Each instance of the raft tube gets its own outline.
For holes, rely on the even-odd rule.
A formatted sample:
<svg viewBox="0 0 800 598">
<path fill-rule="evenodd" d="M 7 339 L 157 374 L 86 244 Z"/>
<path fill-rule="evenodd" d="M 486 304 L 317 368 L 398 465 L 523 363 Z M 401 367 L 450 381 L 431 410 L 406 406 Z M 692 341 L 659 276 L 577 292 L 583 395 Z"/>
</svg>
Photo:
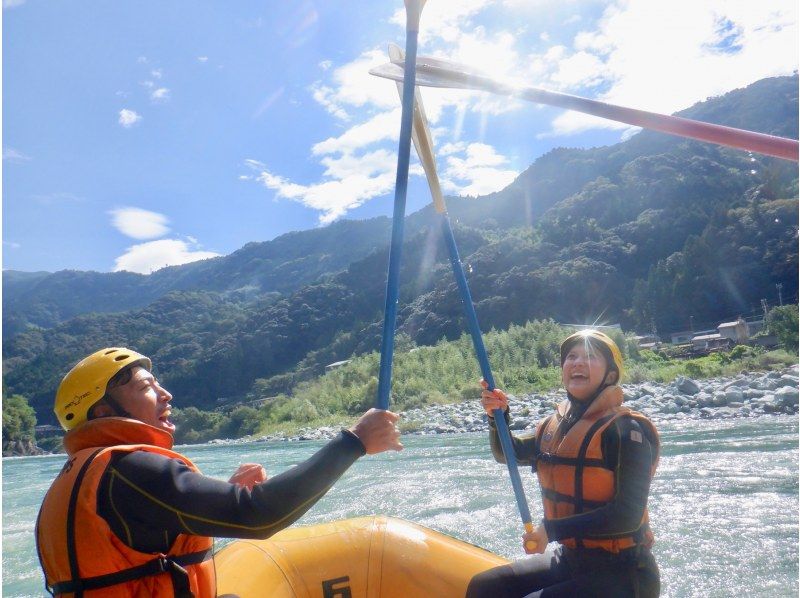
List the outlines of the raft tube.
<svg viewBox="0 0 800 598">
<path fill-rule="evenodd" d="M 383 516 L 369 516 L 316 525 L 286 529 L 266 540 L 238 540 L 226 546 L 215 555 L 218 595 L 233 595 L 243 598 L 268 597 L 277 598 L 406 598 L 414 596 L 463 597 L 471 578 L 478 573 L 509 561 L 483 549 L 422 526 L 400 519 Z"/>
</svg>

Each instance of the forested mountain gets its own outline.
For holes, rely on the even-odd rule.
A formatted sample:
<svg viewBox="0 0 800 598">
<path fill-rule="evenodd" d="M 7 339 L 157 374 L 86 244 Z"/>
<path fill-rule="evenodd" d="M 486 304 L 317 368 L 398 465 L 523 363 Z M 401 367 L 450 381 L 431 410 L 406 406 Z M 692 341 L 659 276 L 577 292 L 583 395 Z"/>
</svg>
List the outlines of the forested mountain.
<svg viewBox="0 0 800 598">
<path fill-rule="evenodd" d="M 797 164 L 643 131 L 622 144 L 586 150 L 560 148 L 541 157 L 504 190 L 482 198 L 447 200 L 483 329 L 550 317 L 560 321 L 620 321 L 631 329 L 668 331 L 686 327 L 690 316 L 706 322 L 748 311 L 764 297 L 773 297 L 777 283 L 797 298 Z M 9 392 L 27 395 L 41 418 L 49 419 L 49 406 L 60 375 L 81 356 L 105 344 L 129 345 L 152 356 L 165 383 L 182 403 L 210 408 L 222 399 L 265 396 L 288 391 L 300 380 L 320 374 L 326 363 L 378 348 L 385 286 L 389 222 L 384 218 L 357 223 L 344 221 L 323 229 L 286 235 L 268 243 L 250 244 L 228 257 L 162 270 L 147 277 L 125 273 L 4 273 L 4 314 L 19 331 L 29 322 L 51 329 L 29 329 L 4 340 L 5 379 Z M 399 329 L 419 345 L 457 336 L 464 330 L 459 299 L 430 207 L 408 217 L 401 278 Z M 768 79 L 684 110 L 684 116 L 795 138 L 798 134 L 797 76 Z M 95 296 L 82 295 L 69 286 L 81 279 L 92 282 Z M 86 314 L 88 310 L 125 313 Z"/>
<path fill-rule="evenodd" d="M 225 293 L 233 300 L 245 302 L 257 299 L 266 293 L 288 293 L 314 281 L 324 274 L 340 271 L 353 261 L 368 254 L 385 241 L 391 224 L 388 218 L 376 218 L 368 221 L 340 221 L 324 228 L 284 234 L 271 241 L 249 243 L 231 255 L 160 269 L 149 276 L 128 272 L 103 273 L 65 270 L 51 274 L 44 272 L 30 273 L 11 271 L 3 271 L 3 336 L 5 341 L 30 326 L 49 328 L 77 315 L 90 312 L 115 313 L 143 307 L 170 292 L 204 290 Z"/>
</svg>

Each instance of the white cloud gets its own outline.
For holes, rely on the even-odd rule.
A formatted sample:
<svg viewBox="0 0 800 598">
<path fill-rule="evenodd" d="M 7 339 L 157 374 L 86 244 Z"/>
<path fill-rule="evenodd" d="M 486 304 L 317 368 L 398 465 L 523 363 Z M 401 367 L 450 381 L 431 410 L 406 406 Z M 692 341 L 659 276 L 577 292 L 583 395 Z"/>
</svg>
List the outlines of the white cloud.
<svg viewBox="0 0 800 598">
<path fill-rule="evenodd" d="M 119 113 L 119 117 L 118 121 L 121 126 L 125 128 L 130 128 L 143 119 L 139 114 L 132 110 L 128 109 L 122 109 Z"/>
<path fill-rule="evenodd" d="M 13 250 L 15 250 L 21 248 L 21 244 L 20 244 L 16 242 L 5 240 L 3 240 L 2 243 L 4 246 L 8 247 Z"/>
<path fill-rule="evenodd" d="M 393 189 L 395 177 L 396 157 L 386 150 L 379 150 L 356 157 L 347 154 L 337 157 L 327 156 L 320 161 L 326 167 L 324 173 L 325 179 L 320 182 L 308 185 L 298 184 L 267 170 L 264 164 L 254 160 L 247 160 L 246 164 L 257 172 L 256 179 L 266 187 L 275 191 L 277 196 L 295 201 L 320 212 L 319 220 L 322 225 L 333 221 L 372 198 L 384 195 Z"/>
<path fill-rule="evenodd" d="M 396 110 L 400 103 L 396 88 L 390 81 L 366 74 L 370 68 L 388 60 L 384 48 L 367 50 L 353 61 L 333 70 L 327 81 L 315 83 L 311 90 L 314 99 L 339 119 L 351 121 L 356 113 L 366 117 L 337 138 L 331 138 L 315 145 L 313 152 L 318 155 L 334 151 L 354 151 L 381 140 L 396 139 L 400 116 L 390 116 L 389 109 Z M 444 55 L 453 61 L 466 63 L 499 77 L 518 71 L 526 64 L 514 49 L 516 41 L 515 35 L 509 31 L 501 30 L 487 34 L 485 28 L 469 26 L 471 18 L 490 3 L 485 0 L 468 0 L 452 5 L 445 3 L 431 3 L 425 10 L 425 31 L 430 32 L 429 54 Z M 454 110 L 461 113 L 460 119 L 468 112 L 487 114 L 497 114 L 518 108 L 521 102 L 474 92 L 427 88 L 423 92 L 428 120 L 435 125 L 446 110 Z M 404 11 L 399 9 L 392 21 L 404 25 Z M 460 126 L 455 129 L 456 136 L 460 133 Z"/>
<path fill-rule="evenodd" d="M 497 152 L 495 148 L 487 144 L 481 143 L 471 143 L 467 145 L 463 144 L 451 144 L 444 146 L 446 158 L 446 167 L 443 172 L 442 185 L 448 192 L 455 192 L 461 195 L 477 196 L 501 190 L 513 181 L 519 173 L 502 167 L 508 163 L 508 159 Z M 464 157 L 456 155 L 461 153 Z"/>
<path fill-rule="evenodd" d="M 600 84 L 606 80 L 605 65 L 596 55 L 583 51 L 579 51 L 560 61 L 557 70 L 550 79 L 561 87 L 593 87 Z"/>
<path fill-rule="evenodd" d="M 128 207 L 110 211 L 113 226 L 125 235 L 135 239 L 153 239 L 164 235 L 170 230 L 167 225 L 168 221 L 167 217 L 161 214 L 138 208 Z"/>
<path fill-rule="evenodd" d="M 456 41 L 454 49 L 450 55 L 456 62 L 467 64 L 478 70 L 488 73 L 495 79 L 507 79 L 519 72 L 524 71 L 525 65 L 515 47 L 517 43 L 516 36 L 510 31 L 499 30 L 489 33 L 481 26 L 461 34 Z"/>
<path fill-rule="evenodd" d="M 31 157 L 24 154 L 13 148 L 9 147 L 3 147 L 2 152 L 2 160 L 7 161 L 13 163 L 18 163 L 25 162 L 31 160 Z"/>
<path fill-rule="evenodd" d="M 494 77 L 505 78 L 526 68 L 526 63 L 514 48 L 518 38 L 514 32 L 501 29 L 488 33 L 483 26 L 474 26 L 472 18 L 492 3 L 492 0 L 464 0 L 457 3 L 431 3 L 425 7 L 420 53 L 441 56 L 454 61 L 469 64 L 475 68 L 490 73 Z M 374 111 L 385 111 L 399 106 L 399 98 L 394 86 L 384 79 L 368 75 L 368 69 L 388 61 L 384 47 L 365 51 L 353 61 L 335 69 L 325 82 L 316 82 L 312 88 L 313 98 L 341 120 L 354 120 L 354 114 L 368 110 L 368 118 L 374 117 Z M 518 108 L 520 103 L 503 98 L 497 98 L 474 92 L 425 88 L 423 93 L 429 120 L 435 124 L 445 110 L 451 109 L 492 114 L 497 114 Z M 404 9 L 399 9 L 391 19 L 395 24 L 405 27 Z"/>
<path fill-rule="evenodd" d="M 157 102 L 163 102 L 168 100 L 170 96 L 170 89 L 162 87 L 156 89 L 151 92 L 150 97 L 152 101 Z"/>
<path fill-rule="evenodd" d="M 622 132 L 621 139 L 623 141 L 630 139 L 634 135 L 642 130 L 641 127 L 629 126 Z"/>
<path fill-rule="evenodd" d="M 202 63 L 206 63 L 208 61 L 208 57 L 206 56 L 199 56 L 198 55 L 197 60 Z"/>
<path fill-rule="evenodd" d="M 140 82 L 140 85 L 149 91 L 149 98 L 152 103 L 162 103 L 167 102 L 170 98 L 170 89 L 162 85 L 160 80 L 163 79 L 163 70 L 160 68 L 150 69 L 150 77 L 152 78 Z M 148 59 L 144 59 L 144 63 L 146 63 Z M 138 60 L 142 62 L 142 57 Z"/>
<path fill-rule="evenodd" d="M 336 219 L 373 198 L 388 194 L 395 187 L 396 147 L 400 124 L 400 101 L 395 83 L 367 74 L 370 68 L 387 61 L 386 49 L 375 48 L 364 51 L 352 61 L 335 68 L 330 60 L 319 63 L 325 77 L 309 88 L 313 98 L 338 120 L 354 123 L 342 133 L 317 142 L 310 149 L 323 168 L 320 181 L 302 184 L 272 172 L 268 167 L 254 160 L 245 163 L 256 172 L 255 179 L 276 193 L 277 197 L 296 201 L 320 212 L 320 223 L 326 223 Z M 447 144 L 445 153 L 453 159 L 448 168 L 452 188 L 469 195 L 502 187 L 517 174 L 503 167 L 505 158 L 487 150 L 490 146 L 457 144 L 466 113 L 494 114 L 514 109 L 521 103 L 474 92 L 424 88 L 422 92 L 429 122 L 435 126 L 447 112 L 454 112 L 455 126 L 434 127 L 437 137 Z M 426 52 L 437 54 L 438 49 L 447 49 L 447 58 L 482 68 L 497 75 L 517 70 L 525 63 L 514 49 L 516 39 L 513 33 L 503 30 L 488 34 L 483 27 L 475 27 L 471 19 L 494 0 L 464 0 L 457 3 L 431 3 L 425 10 L 425 26 L 422 40 L 427 40 Z M 417 163 L 410 167 L 410 176 L 423 176 L 423 170 Z M 404 17 L 401 9 L 392 20 L 404 28 Z M 475 178 L 467 171 L 474 168 Z"/>
<path fill-rule="evenodd" d="M 332 115 L 342 120 L 348 120 L 350 116 L 336 101 L 334 97 L 334 90 L 330 87 L 316 82 L 311 88 L 313 99 L 327 110 Z"/>
<path fill-rule="evenodd" d="M 795 54 L 785 50 L 797 47 L 796 10 L 787 0 L 766 0 L 755 5 L 719 0 L 679 0 L 669 6 L 646 0 L 560 0 L 463 0 L 459 2 L 430 2 L 424 9 L 419 52 L 471 65 L 495 79 L 516 79 L 624 105 L 665 112 L 687 107 L 696 101 L 771 74 L 790 72 L 797 62 Z M 337 67 L 329 60 L 320 62 L 321 78 L 308 89 L 314 99 L 346 127 L 336 135 L 315 142 L 310 154 L 322 167 L 319 180 L 301 183 L 281 176 L 259 162 L 247 161 L 256 174 L 239 178 L 255 180 L 276 192 L 276 197 L 288 198 L 321 212 L 320 222 L 329 222 L 368 200 L 390 192 L 393 187 L 396 142 L 399 131 L 400 101 L 394 84 L 367 74 L 369 68 L 387 61 L 384 48 L 367 49 L 350 62 Z M 462 131 L 476 131 L 479 140 L 492 125 L 490 116 L 520 109 L 535 110 L 529 103 L 477 92 L 424 88 L 423 94 L 428 117 L 440 146 L 439 157 L 444 159 L 443 186 L 450 191 L 470 195 L 484 194 L 506 187 L 517 175 L 506 157 L 488 144 L 462 142 Z M 565 134 L 593 127 L 630 127 L 566 111 L 556 118 L 548 135 Z M 547 11 L 553 21 L 569 25 L 538 34 L 533 20 L 520 19 Z M 396 10 L 390 20 L 398 26 L 398 35 L 405 26 L 404 9 Z M 414 176 L 421 171 L 415 164 L 410 171 Z M 563 38 L 565 28 L 573 38 Z"/>
<path fill-rule="evenodd" d="M 798 45 L 797 3 L 784 0 L 765 0 L 757 2 L 728 2 L 724 0 L 677 0 L 668 5 L 648 0 L 621 0 L 607 7 L 601 19 L 575 36 L 573 47 L 563 51 L 561 55 L 543 58 L 552 85 L 577 92 L 602 84 L 606 90 L 598 99 L 617 104 L 670 114 L 696 102 L 765 77 L 791 73 L 798 65 L 796 49 Z M 575 113 L 564 113 L 554 121 L 552 134 L 568 134 L 595 127 L 624 128 L 628 126 Z"/>
<path fill-rule="evenodd" d="M 314 99 L 338 118 L 345 119 L 349 117 L 346 107 L 372 107 L 380 109 L 394 108 L 398 103 L 397 93 L 394 87 L 385 80 L 368 74 L 370 69 L 387 61 L 385 50 L 376 48 L 364 52 L 355 60 L 333 70 L 330 75 L 330 84 L 315 83 L 311 89 Z"/>
<path fill-rule="evenodd" d="M 357 175 L 371 175 L 394 171 L 396 166 L 396 157 L 394 153 L 382 149 L 356 156 L 347 153 L 338 157 L 325 156 L 320 162 L 326 167 L 323 175 L 342 180 Z"/>
<path fill-rule="evenodd" d="M 465 151 L 467 146 L 466 142 L 451 142 L 443 145 L 439 148 L 437 154 L 440 156 L 447 156 L 456 153 Z"/>
<path fill-rule="evenodd" d="M 26 0 L 3 0 L 3 9 L 8 9 L 20 6 L 24 4 L 25 4 Z"/>
<path fill-rule="evenodd" d="M 339 152 L 350 153 L 380 141 L 397 139 L 399 134 L 399 127 L 401 110 L 399 108 L 390 111 L 378 113 L 363 123 L 353 126 L 338 137 L 332 137 L 317 143 L 312 148 L 312 154 L 317 155 L 324 155 Z"/>
<path fill-rule="evenodd" d="M 493 0 L 460 0 L 456 2 L 431 2 L 426 4 L 423 13 L 422 22 L 424 26 L 420 26 L 420 40 L 423 44 L 432 38 L 450 42 L 457 40 L 459 36 L 463 35 L 465 27 L 469 27 L 471 18 L 493 3 Z M 406 25 L 405 8 L 399 8 L 392 17 L 391 22 L 404 29 Z"/>
<path fill-rule="evenodd" d="M 114 271 L 127 271 L 148 274 L 164 267 L 178 265 L 218 256 L 218 253 L 207 251 L 194 250 L 184 241 L 173 239 L 164 239 L 135 245 L 127 248 L 126 252 L 115 260 Z"/>
</svg>

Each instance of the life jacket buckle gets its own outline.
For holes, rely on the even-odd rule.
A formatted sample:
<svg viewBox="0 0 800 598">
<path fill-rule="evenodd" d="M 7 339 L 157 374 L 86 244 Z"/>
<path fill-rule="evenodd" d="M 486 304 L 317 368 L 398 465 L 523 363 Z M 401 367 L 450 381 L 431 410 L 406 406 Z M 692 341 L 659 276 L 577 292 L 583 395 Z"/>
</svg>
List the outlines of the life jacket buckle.
<svg viewBox="0 0 800 598">
<path fill-rule="evenodd" d="M 157 558 L 158 566 L 158 572 L 163 573 L 168 572 L 171 568 L 171 563 L 172 561 L 165 556 L 162 555 Z"/>
<path fill-rule="evenodd" d="M 188 571 L 178 562 L 173 558 L 163 555 L 158 557 L 157 561 L 160 573 L 169 573 L 172 582 L 175 598 L 194 598 L 194 594 L 191 592 Z"/>
</svg>

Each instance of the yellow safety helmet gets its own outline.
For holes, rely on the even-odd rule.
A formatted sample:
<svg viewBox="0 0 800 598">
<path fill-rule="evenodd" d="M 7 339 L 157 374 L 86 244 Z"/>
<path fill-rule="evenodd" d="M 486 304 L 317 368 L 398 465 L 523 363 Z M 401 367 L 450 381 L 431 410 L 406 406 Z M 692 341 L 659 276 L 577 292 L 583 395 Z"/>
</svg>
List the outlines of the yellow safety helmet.
<svg viewBox="0 0 800 598">
<path fill-rule="evenodd" d="M 83 359 L 68 372 L 59 385 L 56 395 L 54 411 L 59 422 L 66 431 L 72 430 L 87 420 L 89 411 L 93 405 L 102 399 L 105 394 L 109 380 L 124 368 L 132 364 L 138 364 L 148 370 L 152 369 L 151 359 L 127 348 L 111 347 L 96 352 Z"/>
<path fill-rule="evenodd" d="M 616 343 L 607 335 L 597 330 L 591 329 L 585 329 L 572 334 L 563 341 L 560 348 L 561 365 L 563 365 L 569 351 L 577 342 L 588 342 L 602 351 L 609 362 L 609 368 L 615 369 L 618 373 L 618 382 L 622 377 L 624 369 L 622 353 Z"/>
</svg>

